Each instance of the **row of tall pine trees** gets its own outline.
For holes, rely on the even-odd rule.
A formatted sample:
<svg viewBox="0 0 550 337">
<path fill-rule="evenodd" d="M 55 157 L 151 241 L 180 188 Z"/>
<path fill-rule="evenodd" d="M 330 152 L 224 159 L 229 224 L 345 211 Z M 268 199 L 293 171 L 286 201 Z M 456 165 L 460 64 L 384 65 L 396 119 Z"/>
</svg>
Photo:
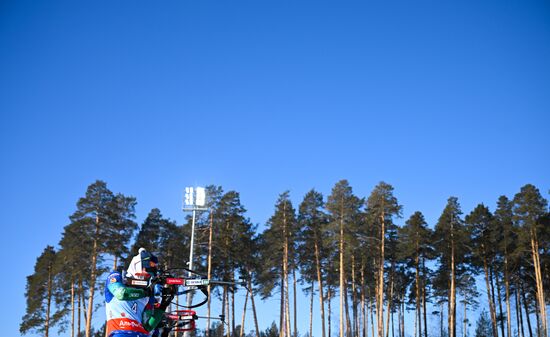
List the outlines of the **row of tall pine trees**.
<svg viewBox="0 0 550 337">
<path fill-rule="evenodd" d="M 471 313 L 483 311 L 475 331 L 476 337 L 548 337 L 548 315 L 546 310 L 550 297 L 550 215 L 547 201 L 531 183 L 524 186 L 512 197 L 500 196 L 493 209 L 482 203 L 465 215 L 457 197 L 449 197 L 436 224 L 428 224 L 420 210 L 406 216 L 401 227 L 397 221 L 405 216 L 390 184 L 380 182 L 365 199 L 355 195 L 348 181 L 342 180 L 336 183 L 326 198 L 316 190 L 309 191 L 298 205 L 293 205 L 289 192 L 281 193 L 276 202 L 273 214 L 261 230 L 247 217 L 238 192 L 224 190 L 219 186 L 207 186 L 207 211 L 200 212 L 196 219 L 195 268 L 210 278 L 224 280 L 245 279 L 250 291 L 222 288 L 211 289 L 213 296 L 223 299 L 224 308 L 211 308 L 212 302 L 207 303 L 207 317 L 215 310 L 224 312 L 228 324 L 207 320 L 205 329 L 195 333 L 207 337 L 287 337 L 312 336 L 313 326 L 320 327 L 320 337 L 429 337 L 468 337 Z M 37 259 L 33 274 L 27 277 L 26 312 L 20 324 L 21 334 L 32 332 L 49 337 L 53 328 L 70 336 L 104 336 L 104 326 L 94 326 L 93 316 L 100 307 L 103 311 L 102 294 L 106 272 L 125 264 L 141 246 L 156 254 L 165 267 L 187 267 L 191 228 L 191 217 L 182 225 L 162 216 L 160 209 L 153 208 L 140 226 L 135 221 L 136 198 L 111 192 L 104 181 L 95 181 L 79 200 L 57 246 L 47 246 Z M 279 321 L 261 329 L 258 324 L 257 299 L 279 299 Z M 309 297 L 308 310 L 297 309 L 297 295 L 301 290 Z M 248 311 L 255 328 L 247 334 L 244 329 Z M 309 320 L 309 331 L 297 331 L 299 321 Z M 245 298 L 237 309 L 235 297 L 237 290 Z M 319 308 L 314 318 L 314 304 Z"/>
</svg>

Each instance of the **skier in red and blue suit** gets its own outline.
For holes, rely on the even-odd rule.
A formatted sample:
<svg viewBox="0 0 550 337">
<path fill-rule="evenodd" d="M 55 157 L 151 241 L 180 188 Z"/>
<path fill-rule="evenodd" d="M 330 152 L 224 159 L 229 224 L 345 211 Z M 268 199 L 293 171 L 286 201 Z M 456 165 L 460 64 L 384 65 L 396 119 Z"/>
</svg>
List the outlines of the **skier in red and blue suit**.
<svg viewBox="0 0 550 337">
<path fill-rule="evenodd" d="M 164 311 L 169 303 L 163 303 L 155 305 L 155 297 L 151 290 L 132 287 L 124 284 L 123 278 L 121 272 L 117 271 L 113 271 L 107 278 L 105 286 L 105 294 L 107 321 L 106 328 L 106 333 L 107 337 L 148 337 L 150 332 L 158 325 L 164 316 Z M 158 261 L 155 256 L 148 252 L 144 248 L 140 248 L 138 254 L 132 260 L 126 274 L 126 277 L 142 277 L 145 275 L 154 276 Z"/>
</svg>

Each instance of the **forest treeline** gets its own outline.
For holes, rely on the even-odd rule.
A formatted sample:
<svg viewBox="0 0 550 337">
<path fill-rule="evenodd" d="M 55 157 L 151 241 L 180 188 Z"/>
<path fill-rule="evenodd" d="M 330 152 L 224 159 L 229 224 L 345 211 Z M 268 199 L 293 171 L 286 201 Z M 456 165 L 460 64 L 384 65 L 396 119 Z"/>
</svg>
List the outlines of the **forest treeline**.
<svg viewBox="0 0 550 337">
<path fill-rule="evenodd" d="M 219 186 L 207 186 L 207 211 L 199 212 L 196 222 L 194 267 L 211 278 L 226 280 L 245 279 L 251 291 L 238 290 L 244 298 L 243 308 L 236 308 L 235 292 L 230 288 L 212 289 L 214 295 L 224 299 L 225 308 L 212 308 L 208 301 L 207 313 L 223 311 L 227 318 L 227 325 L 207 320 L 207 329 L 195 332 L 206 337 L 289 337 L 312 336 L 313 324 L 320 329 L 320 337 L 404 337 L 466 337 L 471 323 L 467 315 L 483 304 L 483 315 L 477 320 L 476 337 L 548 337 L 547 306 L 550 297 L 550 215 L 547 201 L 535 186 L 527 183 L 512 197 L 500 196 L 492 210 L 482 202 L 465 215 L 456 196 L 449 198 L 436 223 L 428 224 L 420 210 L 406 216 L 401 227 L 396 221 L 404 216 L 391 184 L 380 182 L 367 197 L 356 196 L 346 179 L 336 183 L 327 197 L 314 190 L 309 191 L 298 206 L 292 204 L 289 192 L 282 193 L 276 201 L 273 214 L 261 230 L 249 219 L 237 191 L 225 191 Z M 186 266 L 190 243 L 191 217 L 182 225 L 164 217 L 159 209 L 153 208 L 140 226 L 135 221 L 135 198 L 111 192 L 104 181 L 95 181 L 79 200 L 57 246 L 47 246 L 37 259 L 33 274 L 27 277 L 26 297 L 27 305 L 20 327 L 21 333 L 35 332 L 48 337 L 54 327 L 70 336 L 104 336 L 103 327 L 92 325 L 94 312 L 103 306 L 102 294 L 106 272 L 121 266 L 142 247 L 154 252 L 166 267 Z M 259 327 L 255 301 L 272 297 L 278 300 L 278 320 L 269 327 Z M 309 297 L 308 310 L 297 309 L 297 295 L 301 290 Z M 297 331 L 299 321 L 309 320 L 309 331 Z M 254 328 L 252 332 L 244 332 L 245 319 L 252 319 Z M 428 319 L 438 322 L 437 329 L 428 325 Z M 319 314 L 313 317 L 313 306 L 318 306 Z"/>
</svg>

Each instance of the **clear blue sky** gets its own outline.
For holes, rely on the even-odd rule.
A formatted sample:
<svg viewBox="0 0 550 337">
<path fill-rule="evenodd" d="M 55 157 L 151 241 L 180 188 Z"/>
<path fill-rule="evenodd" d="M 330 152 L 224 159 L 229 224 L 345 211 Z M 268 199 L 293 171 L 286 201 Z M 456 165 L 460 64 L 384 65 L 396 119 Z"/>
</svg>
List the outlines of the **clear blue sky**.
<svg viewBox="0 0 550 337">
<path fill-rule="evenodd" d="M 450 195 L 457 196 L 466 214 L 480 201 L 492 207 L 501 193 L 512 197 L 524 183 L 534 183 L 547 198 L 550 185 L 550 4 L 542 1 L 406 1 L 402 2 L 254 1 L 21 1 L 5 0 L 0 3 L 0 199 L 5 291 L 0 317 L 3 336 L 17 336 L 20 320 L 24 313 L 25 277 L 33 272 L 34 262 L 47 245 L 56 245 L 78 198 L 84 194 L 86 187 L 97 179 L 106 181 L 111 190 L 137 197 L 137 221 L 141 223 L 151 208 L 159 207 L 165 216 L 182 223 L 181 200 L 184 186 L 214 184 L 238 191 L 252 221 L 262 226 L 272 213 L 277 194 L 289 189 L 296 206 L 311 187 L 327 195 L 338 180 L 347 178 L 358 196 L 366 196 L 381 179 L 395 186 L 395 195 L 404 207 L 405 219 L 419 209 L 433 226 Z M 268 308 L 262 312 L 263 328 L 278 315 Z"/>
</svg>

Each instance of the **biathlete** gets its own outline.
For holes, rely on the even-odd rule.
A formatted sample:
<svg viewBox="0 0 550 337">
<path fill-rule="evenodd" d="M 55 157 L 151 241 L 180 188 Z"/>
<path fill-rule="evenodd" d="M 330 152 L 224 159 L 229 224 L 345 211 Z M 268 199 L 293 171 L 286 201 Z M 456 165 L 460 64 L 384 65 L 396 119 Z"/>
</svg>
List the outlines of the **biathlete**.
<svg viewBox="0 0 550 337">
<path fill-rule="evenodd" d="M 106 316 L 107 314 L 106 333 L 107 337 L 149 337 L 151 333 L 159 324 L 163 320 L 165 311 L 170 303 L 171 299 L 164 298 L 160 303 L 156 303 L 155 295 L 153 290 L 146 288 L 139 288 L 131 287 L 125 284 L 124 279 L 127 278 L 140 279 L 146 282 L 150 278 L 156 276 L 157 272 L 158 260 L 154 255 L 148 252 L 144 248 L 140 248 L 138 254 L 134 256 L 124 278 L 121 271 L 114 271 L 110 273 L 106 281 L 105 286 Z"/>
</svg>

